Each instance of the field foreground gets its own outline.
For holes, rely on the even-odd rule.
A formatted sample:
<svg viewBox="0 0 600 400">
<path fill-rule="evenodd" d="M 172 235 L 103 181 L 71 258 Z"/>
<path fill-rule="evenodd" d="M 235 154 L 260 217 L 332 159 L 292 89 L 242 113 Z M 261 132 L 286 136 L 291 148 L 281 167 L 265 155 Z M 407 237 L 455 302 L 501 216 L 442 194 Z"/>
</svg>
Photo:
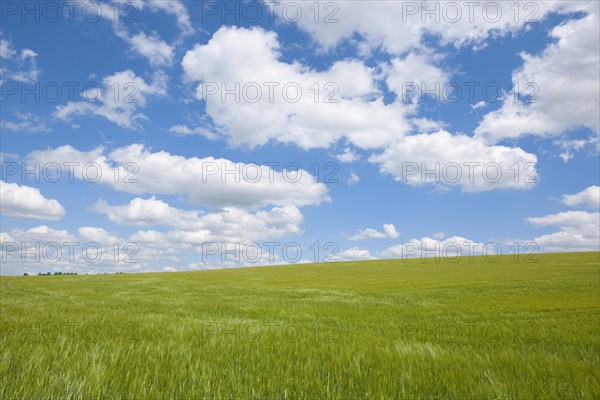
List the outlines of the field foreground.
<svg viewBox="0 0 600 400">
<path fill-rule="evenodd" d="M 509 255 L 494 263 L 481 258 L 461 259 L 457 263 L 390 260 L 151 274 L 0 277 L 0 398 L 121 398 L 126 399 L 181 398 L 330 398 L 339 399 L 362 398 L 600 398 L 600 253 L 536 254 L 537 263 L 517 262 Z"/>
</svg>

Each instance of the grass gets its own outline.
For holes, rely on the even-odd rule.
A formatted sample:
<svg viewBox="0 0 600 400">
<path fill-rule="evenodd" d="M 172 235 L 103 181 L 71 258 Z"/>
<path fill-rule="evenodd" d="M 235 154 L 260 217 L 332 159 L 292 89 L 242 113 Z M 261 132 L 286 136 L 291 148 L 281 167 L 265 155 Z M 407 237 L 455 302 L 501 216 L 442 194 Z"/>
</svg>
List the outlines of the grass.
<svg viewBox="0 0 600 400">
<path fill-rule="evenodd" d="M 537 263 L 516 263 L 510 255 L 493 264 L 480 258 L 453 263 L 389 260 L 171 273 L 82 276 L 0 277 L 0 307 L 1 315 L 0 398 L 81 398 L 148 399 L 161 398 L 288 398 L 292 399 L 469 398 L 565 398 L 600 399 L 600 253 L 537 254 Z"/>
</svg>

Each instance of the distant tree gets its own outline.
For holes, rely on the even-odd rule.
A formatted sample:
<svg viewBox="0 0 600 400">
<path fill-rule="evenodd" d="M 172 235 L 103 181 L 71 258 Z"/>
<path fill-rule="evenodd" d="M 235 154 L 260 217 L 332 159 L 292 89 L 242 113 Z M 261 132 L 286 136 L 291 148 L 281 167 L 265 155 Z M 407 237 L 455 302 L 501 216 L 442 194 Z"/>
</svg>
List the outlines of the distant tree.
<svg viewBox="0 0 600 400">
<path fill-rule="evenodd" d="M 23 275 L 24 276 L 29 276 L 28 273 L 25 272 Z"/>
<path fill-rule="evenodd" d="M 50 276 L 55 275 L 53 276 L 70 275 L 78 275 L 78 273 L 74 272 L 67 272 L 57 271 L 53 273 L 49 272 L 43 273 L 38 273 L 38 276 Z M 24 276 L 29 276 L 29 274 L 28 273 L 24 273 Z"/>
</svg>

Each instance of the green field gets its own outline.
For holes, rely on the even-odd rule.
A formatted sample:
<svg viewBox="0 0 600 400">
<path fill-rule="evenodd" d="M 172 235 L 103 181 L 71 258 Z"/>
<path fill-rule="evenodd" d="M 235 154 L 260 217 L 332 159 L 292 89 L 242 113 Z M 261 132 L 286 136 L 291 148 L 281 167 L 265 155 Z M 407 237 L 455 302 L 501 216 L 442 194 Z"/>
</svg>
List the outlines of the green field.
<svg viewBox="0 0 600 400">
<path fill-rule="evenodd" d="M 408 398 L 571 398 L 600 399 L 600 253 L 537 254 L 537 263 L 516 263 L 511 255 L 493 263 L 480 258 L 460 259 L 457 263 L 389 260 L 168 273 L 83 276 L 1 277 L 1 319 L 0 398 L 120 398 L 124 399 L 183 398 L 286 398 L 295 399 Z"/>
</svg>

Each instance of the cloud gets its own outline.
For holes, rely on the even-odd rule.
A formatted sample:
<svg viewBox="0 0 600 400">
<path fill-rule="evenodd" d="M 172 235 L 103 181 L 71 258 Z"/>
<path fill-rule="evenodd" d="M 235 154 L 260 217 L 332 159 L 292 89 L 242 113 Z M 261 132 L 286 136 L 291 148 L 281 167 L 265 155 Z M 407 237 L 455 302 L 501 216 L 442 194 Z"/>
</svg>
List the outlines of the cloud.
<svg viewBox="0 0 600 400">
<path fill-rule="evenodd" d="M 488 103 L 486 101 L 482 100 L 473 105 L 471 105 L 471 108 L 474 110 L 486 107 Z"/>
<path fill-rule="evenodd" d="M 197 135 L 202 136 L 210 140 L 216 140 L 218 137 L 218 135 L 211 131 L 205 128 L 201 127 L 197 127 L 191 128 L 187 126 L 183 125 L 176 125 L 169 128 L 169 131 L 178 135 L 186 136 L 191 135 Z"/>
<path fill-rule="evenodd" d="M 429 237 L 424 237 L 420 239 L 414 239 L 389 247 L 380 253 L 380 257 L 385 258 L 400 258 L 404 259 L 409 258 L 443 258 L 448 259 L 460 256 L 472 256 L 481 252 L 485 249 L 486 255 L 491 255 L 495 249 L 501 255 L 501 249 L 499 245 L 484 244 L 459 236 L 453 236 L 441 240 Z"/>
<path fill-rule="evenodd" d="M 401 103 L 384 104 L 383 97 L 375 82 L 376 72 L 358 61 L 337 61 L 328 70 L 319 72 L 297 62 L 288 63 L 281 60 L 281 47 L 276 34 L 256 27 L 250 29 L 231 27 L 221 27 L 206 44 L 198 44 L 184 56 L 182 63 L 186 79 L 192 82 L 201 82 L 197 88 L 196 97 L 205 102 L 207 113 L 233 146 L 247 145 L 252 146 L 263 145 L 270 141 L 295 144 L 303 149 L 326 148 L 343 138 L 359 148 L 372 148 L 381 147 L 412 129 L 404 116 L 412 110 Z M 239 99 L 225 92 L 237 89 Z"/>
<path fill-rule="evenodd" d="M 150 36 L 146 35 L 143 31 L 139 33 L 127 38 L 127 40 L 133 50 L 147 58 L 152 66 L 170 66 L 173 64 L 174 52 L 174 48 L 154 34 Z"/>
<path fill-rule="evenodd" d="M 65 215 L 65 211 L 63 207 L 57 200 L 45 198 L 37 188 L 0 181 L 1 214 L 10 216 L 24 218 L 52 220 L 57 220 L 61 218 Z"/>
<path fill-rule="evenodd" d="M 384 231 L 382 232 L 378 231 L 374 229 L 369 228 L 361 230 L 356 234 L 350 237 L 349 240 L 355 241 L 360 240 L 371 239 L 375 239 L 390 238 L 394 239 L 399 237 L 399 233 L 396 230 L 395 226 L 392 224 L 383 224 Z"/>
<path fill-rule="evenodd" d="M 114 235 L 102 228 L 88 226 L 79 228 L 77 235 L 64 230 L 56 230 L 44 225 L 25 230 L 19 229 L 12 230 L 8 233 L 1 233 L 3 245 L 3 258 L 2 273 L 21 275 L 25 271 L 47 272 L 60 271 L 64 272 L 93 273 L 124 271 L 129 272 L 139 272 L 160 269 L 163 263 L 171 263 L 173 257 L 163 250 L 145 247 Z"/>
<path fill-rule="evenodd" d="M 300 225 L 303 220 L 303 216 L 299 209 L 293 206 L 284 206 L 282 207 L 274 207 L 269 210 L 252 213 L 239 208 L 227 207 L 215 212 L 204 215 L 197 225 L 193 225 L 194 229 L 182 229 L 172 230 L 167 233 L 167 238 L 172 241 L 194 244 L 199 245 L 209 242 L 240 243 L 241 244 L 284 237 L 301 233 Z"/>
<path fill-rule="evenodd" d="M 16 112 L 15 115 L 19 122 L 0 120 L 0 128 L 3 130 L 18 132 L 34 133 L 41 132 L 46 132 L 50 130 L 46 125 L 44 120 L 38 116 L 31 113 L 24 113 Z"/>
<path fill-rule="evenodd" d="M 25 231 L 20 229 L 15 229 L 10 232 L 10 236 L 14 239 L 20 241 L 22 240 L 27 241 L 58 242 L 65 242 L 74 241 L 75 237 L 66 230 L 55 230 L 45 225 L 41 225 L 29 229 Z"/>
<path fill-rule="evenodd" d="M 591 213 L 583 211 L 568 211 L 555 214 L 553 214 L 542 217 L 533 217 L 527 218 L 527 222 L 528 222 L 537 227 L 550 226 L 556 226 L 572 228 L 576 228 L 580 227 L 589 232 L 593 232 L 592 227 L 597 225 L 597 217 L 595 222 L 590 225 L 591 220 L 590 217 L 599 215 L 599 213 Z"/>
<path fill-rule="evenodd" d="M 108 3 L 97 3 L 102 9 L 101 15 L 111 21 L 115 35 L 128 43 L 132 51 L 148 59 L 150 65 L 155 67 L 170 66 L 173 64 L 175 45 L 169 44 L 161 38 L 156 32 L 149 35 L 142 31 L 132 35 L 127 29 L 130 24 L 126 24 L 122 21 L 129 21 L 131 16 L 126 14 L 131 12 L 130 8 L 118 7 L 114 8 L 122 14 L 117 18 L 114 17 L 113 5 Z M 181 36 L 175 43 L 180 43 L 182 38 L 192 34 L 194 30 L 191 23 L 189 12 L 183 3 L 178 0 L 171 0 L 167 1 L 159 0 L 150 0 L 148 1 L 135 1 L 132 5 L 138 11 L 148 7 L 150 11 L 154 12 L 161 11 L 176 17 L 177 21 L 177 25 L 181 31 Z"/>
<path fill-rule="evenodd" d="M 351 163 L 357 161 L 360 157 L 359 155 L 350 148 L 349 147 L 345 147 L 343 153 L 336 155 L 335 156 L 337 160 L 343 163 Z"/>
<path fill-rule="evenodd" d="M 128 225 L 147 226 L 158 225 L 188 228 L 192 228 L 200 226 L 201 217 L 197 211 L 185 211 L 171 207 L 162 200 L 157 200 L 154 195 L 149 199 L 135 198 L 126 205 L 122 206 L 109 206 L 104 200 L 99 200 L 94 207 L 95 211 L 106 215 L 111 221 L 119 224 Z"/>
<path fill-rule="evenodd" d="M 150 243 L 158 245 L 159 244 L 164 244 L 166 239 L 164 234 L 155 230 L 147 230 L 145 231 L 139 231 L 134 234 L 130 237 L 133 241 L 145 243 Z"/>
<path fill-rule="evenodd" d="M 600 251 L 600 213 L 596 212 L 592 213 L 583 211 L 567 211 L 556 214 L 553 214 L 542 217 L 535 217 L 527 218 L 526 221 L 536 227 L 558 227 L 559 231 L 534 238 L 532 241 L 536 243 L 541 251 L 550 252 L 579 251 Z"/>
<path fill-rule="evenodd" d="M 576 128 L 585 127 L 595 132 L 596 136 L 600 131 L 598 112 L 600 105 L 600 79 L 596 71 L 600 62 L 600 51 L 598 10 L 594 9 L 592 13 L 580 19 L 572 20 L 554 28 L 551 33 L 551 37 L 558 40 L 545 48 L 539 56 L 522 52 L 523 66 L 512 73 L 513 92 L 506 97 L 501 108 L 485 115 L 475 133 L 494 142 L 506 138 L 514 138 L 526 135 L 535 135 L 544 136 L 557 135 Z M 536 92 L 534 102 L 515 101 L 515 94 L 526 95 Z"/>
<path fill-rule="evenodd" d="M 443 130 L 446 124 L 440 121 L 437 121 L 425 118 L 413 118 L 410 123 L 416 128 L 417 132 L 422 133 L 433 133 L 437 131 Z"/>
<path fill-rule="evenodd" d="M 80 227 L 78 230 L 79 238 L 84 241 L 89 242 L 96 242 L 102 244 L 106 246 L 110 246 L 115 243 L 118 243 L 120 240 L 118 236 L 111 234 L 103 228 L 93 227 Z"/>
<path fill-rule="evenodd" d="M 541 217 L 527 217 L 526 222 L 536 227 L 559 227 L 558 231 L 540 236 L 530 240 L 536 244 L 541 251 L 550 252 L 581 251 L 600 251 L 600 212 L 566 211 Z M 566 194 L 562 196 L 562 203 L 568 206 L 586 206 L 595 209 L 600 208 L 600 186 L 591 186 L 576 194 Z"/>
<path fill-rule="evenodd" d="M 395 238 L 399 237 L 399 235 L 394 225 L 392 224 L 384 224 L 384 231 L 386 235 L 386 237 L 391 238 Z"/>
<path fill-rule="evenodd" d="M 116 190 L 134 194 L 173 195 L 181 195 L 191 204 L 219 207 L 233 206 L 237 207 L 258 208 L 270 205 L 287 206 L 317 205 L 330 200 L 325 184 L 317 182 L 311 174 L 304 170 L 292 173 L 275 169 L 277 165 L 264 165 L 237 163 L 226 159 L 186 157 L 171 154 L 165 151 L 153 152 L 138 143 L 124 147 L 117 148 L 105 155 L 105 148 L 97 148 L 87 152 L 82 152 L 68 145 L 52 149 L 31 152 L 27 157 L 30 162 L 67 162 L 79 163 L 74 168 L 75 179 L 86 180 L 88 175 L 95 175 L 96 169 L 100 171 L 99 182 L 112 186 Z"/>
<path fill-rule="evenodd" d="M 514 4 L 491 2 L 474 3 L 436 2 L 431 4 L 404 2 L 391 2 L 374 4 L 364 1 L 329 4 L 316 22 L 313 18 L 301 18 L 297 23 L 299 27 L 310 34 L 324 51 L 330 51 L 342 42 L 353 44 L 365 55 L 377 49 L 389 53 L 391 62 L 381 65 L 388 88 L 402 99 L 414 102 L 423 95 L 418 91 L 408 97 L 405 85 L 412 81 L 423 84 L 430 89 L 437 83 L 441 85 L 448 81 L 450 75 L 434 64 L 445 56 L 435 53 L 431 45 L 432 39 L 442 47 L 450 44 L 459 47 L 472 46 L 475 50 L 486 46 L 488 39 L 513 34 L 529 28 L 532 14 L 535 20 L 542 20 L 552 13 L 566 14 L 580 12 L 588 14 L 585 18 L 564 24 L 554 29 L 552 34 L 559 42 L 551 45 L 538 57 L 523 53 L 524 67 L 513 74 L 514 90 L 524 95 L 536 88 L 523 86 L 528 82 L 537 83 L 539 102 L 530 105 L 512 100 L 514 92 L 507 96 L 501 109 L 487 114 L 477 129 L 477 135 L 492 142 L 526 134 L 558 134 L 566 130 L 583 126 L 598 131 L 597 115 L 599 92 L 598 77 L 595 73 L 598 63 L 598 5 L 590 2 L 551 1 L 532 4 L 519 4 L 518 16 Z M 435 121 L 413 119 L 408 121 L 423 133 L 439 131 L 443 126 Z M 312 15 L 314 6 L 288 1 L 289 5 L 302 8 L 303 15 Z M 326 15 L 336 19 L 335 23 L 322 23 Z M 565 151 L 562 158 L 569 159 L 573 154 Z M 485 103 L 474 104 L 473 109 L 483 108 Z M 408 107 L 407 116 L 415 109 Z M 396 138 L 400 141 L 405 131 Z"/>
<path fill-rule="evenodd" d="M 96 211 L 105 215 L 113 222 L 124 225 L 147 226 L 163 226 L 176 228 L 164 234 L 154 231 L 141 231 L 132 236 L 137 239 L 141 239 L 146 243 L 162 242 L 162 246 L 167 246 L 169 242 L 185 243 L 198 245 L 208 242 L 244 243 L 256 241 L 283 237 L 301 232 L 300 225 L 303 220 L 303 216 L 299 209 L 293 206 L 274 207 L 267 211 L 259 211 L 252 213 L 242 209 L 233 207 L 226 207 L 218 211 L 204 214 L 197 211 L 182 210 L 171 206 L 165 202 L 153 197 L 149 199 L 135 198 L 125 205 L 119 206 L 110 206 L 104 201 L 98 201 L 95 207 Z"/>
<path fill-rule="evenodd" d="M 404 58 L 393 58 L 390 65 L 386 68 L 387 72 L 386 83 L 390 90 L 400 97 L 400 101 L 415 103 L 419 102 L 425 94 L 422 89 L 427 90 L 434 90 L 440 94 L 441 89 L 434 89 L 443 87 L 449 80 L 449 75 L 439 68 L 433 65 L 433 57 L 424 55 L 411 53 Z"/>
<path fill-rule="evenodd" d="M 600 208 L 600 186 L 595 185 L 587 188 L 582 191 L 575 194 L 566 194 L 562 196 L 562 203 L 568 206 L 574 206 L 583 205 L 592 208 Z"/>
<path fill-rule="evenodd" d="M 392 175 L 398 181 L 417 187 L 428 185 L 443 188 L 458 186 L 465 192 L 479 192 L 497 189 L 529 189 L 537 183 L 538 176 L 535 167 L 537 157 L 520 149 L 487 144 L 483 139 L 460 135 L 453 135 L 443 130 L 430 134 L 422 134 L 406 136 L 388 147 L 384 152 L 370 157 L 369 162 L 379 165 L 381 173 Z"/>
<path fill-rule="evenodd" d="M 351 172 L 347 182 L 348 185 L 354 185 L 360 182 L 360 177 L 356 174 L 352 172 Z"/>
<path fill-rule="evenodd" d="M 16 52 L 12 47 L 12 43 L 6 40 L 2 39 L 0 39 L 0 58 L 3 58 L 9 60 L 13 58 L 16 53 Z"/>
<path fill-rule="evenodd" d="M 429 52 L 411 53 L 402 57 L 396 57 L 378 73 L 356 61 L 338 61 L 328 71 L 316 72 L 296 62 L 287 63 L 280 60 L 280 46 L 275 33 L 256 28 L 252 29 L 221 27 L 205 45 L 199 44 L 185 54 L 182 64 L 188 80 L 201 82 L 197 90 L 197 97 L 205 102 L 207 112 L 223 135 L 229 138 L 230 144 L 256 146 L 272 141 L 295 144 L 304 149 L 327 148 L 339 140 L 346 140 L 348 144 L 361 149 L 384 149 L 382 153 L 372 155 L 369 160 L 380 166 L 381 173 L 393 175 L 399 182 L 404 180 L 402 167 L 407 163 L 425 163 L 427 168 L 433 168 L 437 162 L 442 167 L 457 161 L 462 169 L 459 180 L 445 179 L 440 182 L 428 175 L 424 178 L 412 174 L 405 182 L 414 186 L 432 184 L 440 188 L 459 186 L 466 192 L 477 192 L 496 189 L 526 189 L 535 185 L 537 177 L 534 167 L 537 157 L 518 148 L 490 145 L 482 138 L 475 138 L 464 135 L 452 135 L 441 128 L 439 122 L 421 118 L 412 118 L 418 109 L 421 96 L 404 99 L 405 83 L 424 84 L 446 83 L 448 74 L 432 64 L 439 58 Z M 297 82 L 306 94 L 315 82 L 336 82 L 339 88 L 339 102 L 330 104 L 314 102 L 311 96 L 305 96 L 296 103 L 280 100 L 270 101 L 265 93 L 256 102 L 248 101 L 242 88 L 253 82 L 258 84 L 266 82 Z M 385 83 L 399 96 L 394 103 L 384 104 L 376 82 L 383 76 Z M 356 157 L 349 146 L 336 158 L 344 162 L 354 161 Z M 238 87 L 239 99 L 230 94 L 223 96 L 224 87 L 230 90 Z M 473 176 L 463 162 L 476 164 Z M 494 176 L 487 176 L 499 169 L 503 175 L 496 181 Z M 428 132 L 439 129 L 430 133 L 411 134 L 416 128 Z M 521 170 L 512 172 L 510 168 L 516 163 Z"/>
<path fill-rule="evenodd" d="M 132 70 L 125 70 L 103 78 L 101 86 L 91 89 L 84 94 L 85 101 L 75 102 L 70 102 L 65 105 L 57 106 L 54 114 L 56 118 L 65 121 L 70 121 L 74 116 L 93 115 L 101 116 L 121 127 L 133 129 L 141 129 L 140 121 L 148 118 L 143 114 L 138 112 L 138 109 L 143 108 L 146 104 L 148 97 L 166 95 L 166 77 L 162 74 L 155 74 L 153 83 L 147 84 L 143 78 L 136 76 Z"/>
<path fill-rule="evenodd" d="M 36 82 L 41 71 L 38 69 L 36 60 L 38 55 L 33 50 L 25 48 L 20 51 L 14 49 L 11 41 L 3 39 L 0 39 L 0 58 L 2 61 L 0 71 L 0 83 L 4 82 L 5 78 L 14 81 L 24 83 L 31 83 Z"/>
<path fill-rule="evenodd" d="M 371 255 L 369 250 L 356 247 L 353 247 L 340 252 L 332 258 L 339 261 L 367 260 L 374 260 L 378 258 Z"/>
<path fill-rule="evenodd" d="M 315 21 L 315 8 L 309 3 L 284 0 L 271 6 L 277 16 L 286 16 L 282 11 L 289 2 L 302 11 L 302 18 L 296 23 L 299 27 L 310 34 L 323 50 L 329 51 L 345 40 L 351 42 L 364 52 L 379 48 L 391 54 L 401 54 L 411 49 L 424 47 L 427 39 L 435 38 L 443 46 L 450 44 L 456 47 L 470 46 L 476 49 L 484 47 L 487 39 L 516 33 L 525 27 L 532 19 L 541 20 L 552 12 L 567 12 L 592 8 L 591 3 L 570 1 L 547 1 L 536 3 L 534 8 L 520 4 L 518 16 L 515 12 L 513 3 L 488 1 L 473 3 L 449 2 L 436 2 L 429 4 L 418 2 L 379 2 L 375 4 L 369 1 L 361 1 L 321 3 L 318 16 Z"/>
<path fill-rule="evenodd" d="M 195 31 L 192 25 L 189 13 L 184 4 L 178 0 L 171 0 L 167 1 L 161 0 L 151 0 L 147 3 L 151 10 L 155 11 L 160 10 L 168 14 L 175 16 L 177 20 L 177 26 L 181 31 L 183 36 L 187 36 L 193 34 Z"/>
<path fill-rule="evenodd" d="M 2 273 L 20 275 L 24 272 L 36 272 L 56 271 L 86 273 L 142 272 L 161 271 L 165 268 L 189 264 L 189 261 L 182 261 L 180 257 L 189 257 L 193 260 L 198 260 L 198 254 L 194 250 L 194 246 L 180 241 L 183 236 L 178 234 L 193 234 L 193 232 L 175 230 L 163 233 L 152 230 L 136 232 L 128 238 L 121 237 L 103 228 L 92 226 L 82 226 L 74 233 L 64 230 L 57 230 L 44 225 L 25 230 L 15 228 L 9 232 L 0 232 L 0 240 L 3 244 L 0 254 L 3 258 Z M 253 214 L 263 221 L 263 227 L 267 226 L 271 229 L 270 233 L 278 233 L 276 224 L 268 218 L 259 217 L 258 214 Z M 226 223 L 235 224 L 235 220 L 222 222 L 222 228 Z M 255 233 L 251 230 L 247 230 L 249 236 Z M 269 216 L 275 219 L 276 211 Z M 262 235 L 270 232 L 262 230 Z M 233 214 L 233 219 L 240 216 Z M 236 239 L 233 235 L 229 239 Z"/>
<path fill-rule="evenodd" d="M 170 255 L 172 257 L 189 256 L 189 251 L 195 250 L 194 260 L 201 252 L 205 265 L 208 255 L 215 263 L 220 257 L 219 266 L 249 266 L 287 263 L 290 260 L 282 259 L 278 251 L 287 244 L 274 241 L 291 235 L 300 235 L 303 216 L 297 207 L 292 206 L 274 207 L 270 209 L 253 212 L 234 207 L 226 207 L 208 214 L 198 210 L 185 210 L 177 208 L 153 197 L 149 199 L 135 198 L 125 205 L 113 206 L 101 200 L 95 206 L 96 211 L 105 214 L 113 222 L 118 224 L 151 227 L 159 226 L 171 229 L 163 233 L 154 229 L 141 230 L 130 236 L 129 241 L 136 243 L 149 255 L 155 252 L 165 258 Z M 232 265 L 228 264 L 227 254 L 238 261 Z M 266 249 L 266 241 L 275 247 L 275 251 Z M 101 232 L 98 235 L 91 231 L 89 236 L 107 236 Z M 260 253 L 255 253 L 258 248 Z"/>
<path fill-rule="evenodd" d="M 567 162 L 574 157 L 574 152 L 581 151 L 588 146 L 593 148 L 596 152 L 599 147 L 600 141 L 600 136 L 593 136 L 586 139 L 571 139 L 561 138 L 553 141 L 552 143 L 557 146 L 564 151 L 560 155 L 561 159 L 566 163 Z"/>
</svg>

